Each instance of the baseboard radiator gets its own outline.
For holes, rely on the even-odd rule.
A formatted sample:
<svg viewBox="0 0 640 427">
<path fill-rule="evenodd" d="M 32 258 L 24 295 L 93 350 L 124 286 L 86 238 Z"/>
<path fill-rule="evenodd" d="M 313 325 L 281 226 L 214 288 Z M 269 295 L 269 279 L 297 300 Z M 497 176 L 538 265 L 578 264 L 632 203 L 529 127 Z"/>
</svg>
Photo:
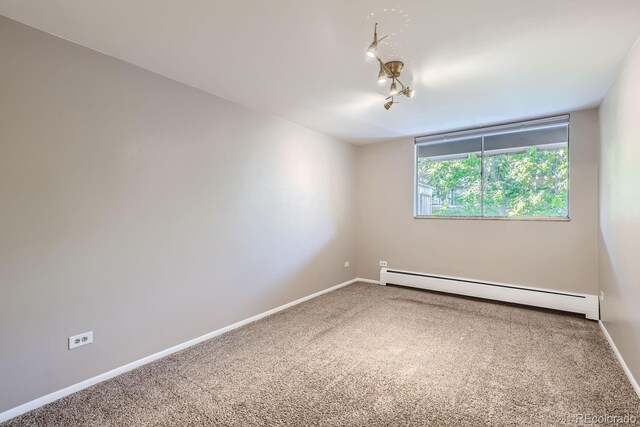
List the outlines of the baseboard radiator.
<svg viewBox="0 0 640 427">
<path fill-rule="evenodd" d="M 383 268 L 380 272 L 380 285 L 392 284 L 474 297 L 559 310 L 568 312 L 584 314 L 588 319 L 599 320 L 599 302 L 596 295 L 572 293 L 547 289 L 518 286 L 459 278 L 434 275 L 408 271 L 395 270 Z"/>
</svg>

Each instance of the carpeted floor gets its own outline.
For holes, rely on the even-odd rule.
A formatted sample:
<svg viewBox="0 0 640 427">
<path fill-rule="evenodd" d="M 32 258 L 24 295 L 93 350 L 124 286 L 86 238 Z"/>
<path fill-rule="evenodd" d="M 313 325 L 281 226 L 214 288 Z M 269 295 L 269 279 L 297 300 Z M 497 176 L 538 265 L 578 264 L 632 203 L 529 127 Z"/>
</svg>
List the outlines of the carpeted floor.
<svg viewBox="0 0 640 427">
<path fill-rule="evenodd" d="M 579 415 L 634 415 L 640 424 L 640 402 L 613 355 L 596 322 L 575 316 L 397 287 L 358 283 L 342 288 L 67 397 L 3 424 L 7 426 L 376 426 L 418 425 L 437 426 L 545 426 L 575 424 Z"/>
</svg>

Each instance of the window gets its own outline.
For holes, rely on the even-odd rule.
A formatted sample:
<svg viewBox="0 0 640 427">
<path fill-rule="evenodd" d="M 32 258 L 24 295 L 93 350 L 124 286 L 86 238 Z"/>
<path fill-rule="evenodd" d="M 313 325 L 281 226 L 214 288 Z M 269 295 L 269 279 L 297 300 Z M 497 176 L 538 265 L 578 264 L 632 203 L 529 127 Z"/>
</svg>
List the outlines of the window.
<svg viewBox="0 0 640 427">
<path fill-rule="evenodd" d="M 416 138 L 416 179 L 415 216 L 420 217 L 475 217 L 498 218 L 568 218 L 569 151 L 569 115 L 551 118 Z"/>
</svg>

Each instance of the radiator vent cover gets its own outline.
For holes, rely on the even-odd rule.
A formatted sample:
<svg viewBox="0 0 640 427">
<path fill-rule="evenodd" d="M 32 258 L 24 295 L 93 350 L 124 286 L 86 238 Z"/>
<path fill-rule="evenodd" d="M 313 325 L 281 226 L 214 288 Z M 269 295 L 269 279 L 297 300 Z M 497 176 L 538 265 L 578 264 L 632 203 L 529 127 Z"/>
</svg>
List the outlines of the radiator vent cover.
<svg viewBox="0 0 640 427">
<path fill-rule="evenodd" d="M 464 278 L 442 276 L 416 272 L 383 268 L 380 272 L 380 285 L 393 284 L 474 297 L 533 306 L 584 314 L 588 319 L 599 320 L 599 301 L 596 295 L 573 293 L 541 288 L 528 287 L 475 280 Z"/>
</svg>

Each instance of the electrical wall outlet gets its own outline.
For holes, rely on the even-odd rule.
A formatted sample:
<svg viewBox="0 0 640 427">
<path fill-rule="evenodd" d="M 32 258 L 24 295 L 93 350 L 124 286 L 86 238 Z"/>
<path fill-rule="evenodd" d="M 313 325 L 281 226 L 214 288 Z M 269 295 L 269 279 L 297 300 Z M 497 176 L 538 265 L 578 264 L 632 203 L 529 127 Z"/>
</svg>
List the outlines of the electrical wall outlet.
<svg viewBox="0 0 640 427">
<path fill-rule="evenodd" d="M 93 341 L 93 332 L 89 331 L 84 333 L 69 337 L 68 340 L 68 344 L 69 350 L 92 343 Z"/>
<path fill-rule="evenodd" d="M 350 266 L 350 262 L 348 261 L 347 260 L 344 264 L 344 266 L 345 268 Z"/>
<path fill-rule="evenodd" d="M 387 267 L 387 261 L 379 261 L 380 268 L 381 267 Z"/>
<path fill-rule="evenodd" d="M 600 296 L 599 298 L 601 303 L 605 302 L 604 301 L 605 295 L 604 296 L 604 291 L 600 291 Z"/>
</svg>

